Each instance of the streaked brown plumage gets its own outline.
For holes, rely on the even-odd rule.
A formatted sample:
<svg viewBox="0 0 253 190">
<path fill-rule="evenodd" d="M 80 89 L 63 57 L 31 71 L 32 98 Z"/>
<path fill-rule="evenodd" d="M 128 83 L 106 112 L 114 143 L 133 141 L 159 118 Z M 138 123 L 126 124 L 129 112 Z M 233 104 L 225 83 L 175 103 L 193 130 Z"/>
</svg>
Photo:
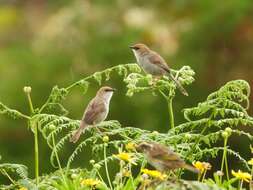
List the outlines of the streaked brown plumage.
<svg viewBox="0 0 253 190">
<path fill-rule="evenodd" d="M 157 143 L 149 142 L 142 142 L 144 143 L 140 143 L 137 147 L 137 150 L 143 153 L 147 159 L 148 163 L 150 164 L 158 170 L 161 171 L 175 170 L 176 169 L 183 168 L 189 170 L 193 172 L 198 173 L 199 171 L 193 167 L 185 163 L 185 161 L 181 159 L 179 155 L 174 152 L 167 147 L 163 145 Z"/>
<path fill-rule="evenodd" d="M 187 92 L 176 78 L 172 75 L 169 67 L 166 62 L 157 52 L 153 51 L 150 49 L 144 44 L 139 43 L 129 47 L 133 50 L 133 51 L 136 58 L 137 62 L 140 66 L 145 72 L 154 76 L 161 76 L 166 75 L 172 80 L 173 80 L 183 95 L 188 96 L 188 94 Z"/>
<path fill-rule="evenodd" d="M 86 108 L 81 121 L 80 126 L 77 131 L 76 130 L 69 141 L 74 143 L 77 142 L 84 129 L 89 125 L 95 125 L 105 120 L 109 112 L 109 106 L 111 98 L 115 89 L 112 88 L 107 86 L 104 86 L 99 89 L 95 97 L 91 100 Z"/>
</svg>

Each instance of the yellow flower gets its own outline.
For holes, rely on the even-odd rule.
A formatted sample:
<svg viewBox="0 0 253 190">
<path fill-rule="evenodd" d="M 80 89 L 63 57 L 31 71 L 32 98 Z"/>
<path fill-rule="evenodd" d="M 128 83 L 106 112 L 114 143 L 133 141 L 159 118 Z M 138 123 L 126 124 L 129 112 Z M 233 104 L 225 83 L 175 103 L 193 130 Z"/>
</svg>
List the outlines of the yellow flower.
<svg viewBox="0 0 253 190">
<path fill-rule="evenodd" d="M 194 162 L 192 163 L 194 167 L 200 171 L 202 173 L 207 170 L 210 170 L 211 168 L 211 164 L 207 162 L 203 162 L 197 161 L 198 162 Z"/>
<path fill-rule="evenodd" d="M 157 178 L 161 180 L 163 180 L 168 176 L 166 174 L 162 174 L 162 173 L 156 170 L 142 169 L 141 168 L 141 172 L 148 175 L 149 176 L 154 177 L 152 178 Z"/>
<path fill-rule="evenodd" d="M 128 142 L 130 143 L 126 144 L 125 148 L 127 149 L 125 150 L 134 151 L 135 151 L 136 144 L 134 143 Z"/>
<path fill-rule="evenodd" d="M 245 172 L 241 172 L 239 169 L 238 172 L 235 172 L 233 169 L 232 171 L 232 175 L 241 180 L 248 182 L 250 181 L 252 177 L 249 173 Z"/>
<path fill-rule="evenodd" d="M 253 158 L 250 158 L 252 159 L 248 161 L 248 164 L 253 166 Z"/>
<path fill-rule="evenodd" d="M 96 179 L 88 178 L 89 179 L 84 179 L 81 181 L 81 185 L 88 186 L 92 187 L 97 185 L 101 183 L 100 181 Z"/>
<path fill-rule="evenodd" d="M 22 187 L 18 190 L 29 190 L 27 188 L 23 187 Z"/>
<path fill-rule="evenodd" d="M 136 164 L 134 161 L 134 157 L 133 159 L 132 154 L 124 152 L 122 152 L 114 156 L 121 160 L 134 164 Z"/>
</svg>

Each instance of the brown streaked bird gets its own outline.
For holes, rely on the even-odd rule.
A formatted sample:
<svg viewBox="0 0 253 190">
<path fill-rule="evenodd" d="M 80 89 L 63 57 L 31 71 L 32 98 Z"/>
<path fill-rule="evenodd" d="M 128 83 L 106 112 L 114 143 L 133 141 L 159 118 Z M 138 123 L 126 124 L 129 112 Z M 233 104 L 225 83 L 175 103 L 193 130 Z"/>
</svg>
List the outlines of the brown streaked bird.
<svg viewBox="0 0 253 190">
<path fill-rule="evenodd" d="M 199 171 L 192 166 L 185 163 L 185 161 L 181 159 L 179 155 L 174 152 L 167 147 L 163 145 L 157 143 L 149 142 L 142 142 L 144 143 L 140 143 L 137 147 L 137 151 L 143 152 L 149 164 L 151 165 L 158 170 L 163 172 L 166 171 L 182 168 L 186 169 L 195 173 L 199 173 Z"/>
<path fill-rule="evenodd" d="M 91 100 L 86 108 L 81 121 L 80 126 L 77 130 L 78 131 L 75 131 L 70 140 L 70 142 L 76 143 L 80 137 L 80 136 L 85 128 L 90 125 L 95 125 L 105 120 L 109 112 L 109 106 L 111 98 L 115 89 L 112 88 L 107 86 L 103 86 L 105 87 L 101 87 L 97 92 L 95 97 Z"/>
<path fill-rule="evenodd" d="M 188 94 L 187 92 L 180 83 L 171 73 L 171 71 L 165 60 L 156 52 L 148 48 L 145 44 L 138 43 L 129 47 L 132 49 L 137 61 L 137 62 L 143 70 L 147 73 L 152 75 L 156 77 L 161 77 L 159 76 L 167 75 L 170 79 L 174 81 L 176 85 L 179 89 L 183 95 L 188 96 Z"/>
</svg>

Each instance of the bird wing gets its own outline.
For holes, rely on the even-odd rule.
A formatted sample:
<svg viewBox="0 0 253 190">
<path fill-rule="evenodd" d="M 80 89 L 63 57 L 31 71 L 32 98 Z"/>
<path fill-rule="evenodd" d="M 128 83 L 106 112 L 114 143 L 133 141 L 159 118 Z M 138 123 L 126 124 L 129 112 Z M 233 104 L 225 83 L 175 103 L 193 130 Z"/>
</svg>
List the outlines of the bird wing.
<svg viewBox="0 0 253 190">
<path fill-rule="evenodd" d="M 84 114 L 83 119 L 86 123 L 92 125 L 93 123 L 99 115 L 100 114 L 106 110 L 106 107 L 104 101 L 97 98 L 93 98 L 89 104 L 88 105 Z"/>
<path fill-rule="evenodd" d="M 154 64 L 168 72 L 170 72 L 170 69 L 165 60 L 157 53 L 153 51 L 150 53 L 150 56 L 148 58 L 149 61 Z"/>
<path fill-rule="evenodd" d="M 160 145 L 156 146 L 155 145 L 152 151 L 152 154 L 154 158 L 161 159 L 165 161 L 178 161 L 182 159 L 176 154 L 176 153 L 172 151 L 168 148 L 164 146 Z"/>
</svg>

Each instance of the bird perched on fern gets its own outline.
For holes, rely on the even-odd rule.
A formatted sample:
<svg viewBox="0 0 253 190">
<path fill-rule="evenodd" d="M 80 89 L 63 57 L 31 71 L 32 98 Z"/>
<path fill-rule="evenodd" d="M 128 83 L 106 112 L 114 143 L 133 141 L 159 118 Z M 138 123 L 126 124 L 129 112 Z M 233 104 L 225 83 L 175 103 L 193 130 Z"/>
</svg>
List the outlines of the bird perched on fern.
<svg viewBox="0 0 253 190">
<path fill-rule="evenodd" d="M 163 172 L 166 171 L 173 170 L 181 168 L 191 171 L 195 173 L 199 173 L 199 171 L 192 166 L 187 164 L 186 164 L 184 160 L 180 158 L 180 156 L 165 146 L 157 143 L 151 142 L 142 142 L 144 143 L 140 143 L 137 147 L 137 151 L 144 153 L 145 156 L 149 164 L 156 168 L 158 170 Z"/>
<path fill-rule="evenodd" d="M 166 62 L 157 52 L 153 51 L 146 46 L 145 44 L 138 43 L 129 47 L 132 49 L 137 61 L 137 62 L 142 69 L 147 73 L 153 75 L 151 76 L 160 77 L 165 75 L 167 76 L 172 80 L 174 81 L 176 85 L 183 95 L 188 96 L 188 94 L 179 81 L 172 75 L 170 67 L 168 66 Z"/>
<path fill-rule="evenodd" d="M 109 112 L 109 107 L 110 101 L 115 90 L 116 89 L 106 86 L 104 86 L 99 89 L 95 97 L 91 100 L 86 108 L 81 121 L 80 126 L 77 131 L 75 131 L 70 140 L 70 142 L 76 143 L 80 137 L 80 136 L 85 128 L 89 125 L 93 125 L 93 126 L 105 120 Z"/>
</svg>

